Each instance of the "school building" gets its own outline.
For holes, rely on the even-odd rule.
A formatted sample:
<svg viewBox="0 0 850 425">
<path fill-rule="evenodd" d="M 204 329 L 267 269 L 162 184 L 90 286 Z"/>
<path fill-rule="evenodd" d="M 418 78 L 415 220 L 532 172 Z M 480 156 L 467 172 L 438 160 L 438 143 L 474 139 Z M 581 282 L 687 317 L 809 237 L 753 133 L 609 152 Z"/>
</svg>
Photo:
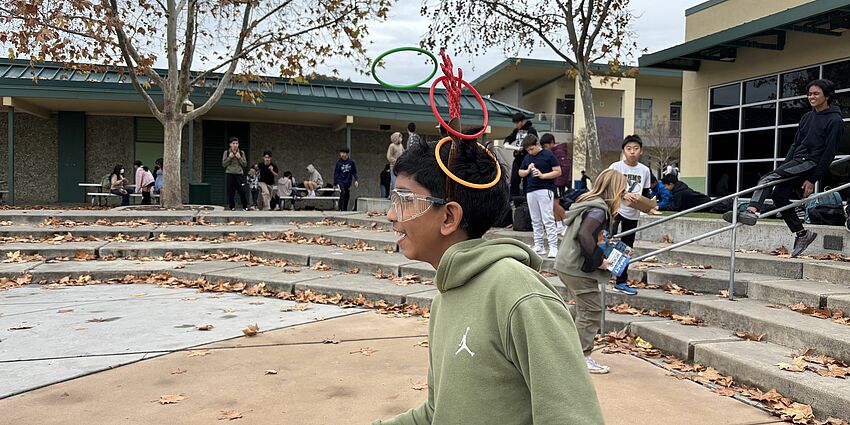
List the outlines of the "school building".
<svg viewBox="0 0 850 425">
<path fill-rule="evenodd" d="M 386 164 L 386 152 L 392 133 L 398 131 L 406 136 L 408 122 L 416 123 L 418 132 L 427 139 L 438 139 L 427 88 L 396 90 L 378 85 L 337 81 L 313 81 L 303 84 L 285 80 L 263 87 L 264 99 L 255 105 L 243 101 L 236 91 L 244 86 L 233 83 L 213 109 L 184 130 L 182 159 L 184 196 L 188 202 L 189 181 L 210 183 L 212 203 L 224 204 L 224 175 L 221 158 L 230 136 L 238 136 L 250 163 L 260 162 L 263 150 L 272 149 L 274 162 L 284 170 L 292 171 L 298 182 L 304 179 L 307 164 L 314 164 L 327 182 L 333 182 L 333 171 L 340 147 L 349 146 L 358 168 L 360 187 L 352 190 L 352 197 L 375 197 L 380 195 L 379 176 Z M 0 165 L 0 179 L 14 189 L 14 201 L 19 204 L 42 204 L 58 202 L 83 202 L 85 191 L 77 185 L 83 182 L 97 183 L 118 164 L 124 164 L 129 179 L 133 179 L 132 163 L 137 159 L 152 168 L 155 160 L 163 155 L 163 131 L 131 84 L 128 76 L 111 71 L 103 73 L 77 71 L 55 63 L 40 63 L 30 67 L 29 61 L 0 59 Z M 511 118 L 516 112 L 532 113 L 497 99 L 484 99 L 489 115 L 490 134 L 507 134 L 514 127 Z M 461 113 L 464 127 L 481 126 L 483 114 L 479 103 L 466 91 L 461 100 Z M 213 78 L 192 93 L 191 103 L 201 105 L 217 82 Z M 439 89 L 435 100 L 448 118 L 446 95 Z M 162 98 L 155 86 L 151 91 L 154 100 Z"/>
<path fill-rule="evenodd" d="M 623 136 L 630 134 L 640 134 L 645 144 L 643 161 L 657 172 L 662 162 L 677 158 L 681 115 L 682 71 L 641 67 L 635 77 L 612 78 L 607 80 L 603 77 L 611 72 L 607 65 L 593 64 L 592 88 L 598 133 L 603 164 L 619 161 Z M 541 131 L 541 126 L 548 126 L 558 142 L 572 143 L 575 137 L 581 137 L 585 121 L 577 80 L 570 72 L 570 65 L 561 61 L 510 57 L 472 82 L 478 90 L 494 99 L 534 112 L 533 124 Z M 574 160 L 572 176 L 577 179 L 583 166 Z M 506 134 L 492 134 L 494 138 L 505 138 Z"/>
<path fill-rule="evenodd" d="M 809 81 L 824 77 L 834 82 L 838 89 L 833 101 L 841 107 L 845 123 L 844 139 L 838 148 L 838 155 L 850 155 L 850 0 L 779 0 L 763 1 L 741 0 L 710 0 L 688 9 L 685 14 L 686 25 L 685 42 L 670 48 L 642 56 L 639 60 L 640 66 L 682 71 L 682 156 L 680 177 L 695 189 L 717 196 L 754 186 L 762 175 L 772 170 L 783 161 L 794 138 L 800 118 L 811 109 L 806 98 L 806 86 Z M 820 186 L 833 186 L 847 181 L 850 174 L 847 165 L 833 168 Z"/>
</svg>

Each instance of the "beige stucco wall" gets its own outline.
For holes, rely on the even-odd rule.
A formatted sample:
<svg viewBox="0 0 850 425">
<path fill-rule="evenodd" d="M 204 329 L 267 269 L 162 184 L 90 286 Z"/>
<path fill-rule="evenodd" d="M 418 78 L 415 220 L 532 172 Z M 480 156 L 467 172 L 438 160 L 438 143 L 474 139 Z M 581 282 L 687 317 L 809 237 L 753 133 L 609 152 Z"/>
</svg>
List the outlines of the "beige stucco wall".
<svg viewBox="0 0 850 425">
<path fill-rule="evenodd" d="M 671 103 L 677 101 L 681 101 L 682 97 L 682 90 L 681 86 L 673 87 L 642 84 L 638 78 L 635 93 L 635 98 L 639 98 L 643 99 L 647 98 L 653 100 L 653 105 L 652 112 L 653 118 L 669 119 L 669 108 Z"/>
<path fill-rule="evenodd" d="M 504 102 L 510 105 L 518 105 L 521 98 L 523 89 L 521 83 L 517 81 L 494 93 L 491 96 L 493 99 Z"/>
<path fill-rule="evenodd" d="M 790 8 L 796 7 L 815 0 L 727 0 L 700 11 L 686 16 L 685 40 L 688 41 L 724 30 L 759 18 L 777 13 Z"/>
<path fill-rule="evenodd" d="M 801 68 L 848 57 L 850 53 L 845 40 L 822 36 L 792 32 L 788 32 L 785 51 L 775 51 L 741 48 L 738 53 L 738 59 L 733 63 L 723 63 L 708 61 L 703 61 L 699 72 L 683 72 L 682 100 L 683 104 L 681 176 L 689 178 L 688 183 L 702 182 L 696 189 L 704 189 L 706 172 L 707 150 L 709 88 L 713 86 Z"/>
</svg>

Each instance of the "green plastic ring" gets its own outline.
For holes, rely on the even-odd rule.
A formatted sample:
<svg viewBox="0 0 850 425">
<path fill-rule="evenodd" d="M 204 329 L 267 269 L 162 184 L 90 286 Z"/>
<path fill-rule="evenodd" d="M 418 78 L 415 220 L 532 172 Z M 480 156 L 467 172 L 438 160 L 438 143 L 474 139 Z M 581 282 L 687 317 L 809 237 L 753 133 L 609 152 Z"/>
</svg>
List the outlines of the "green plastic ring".
<svg viewBox="0 0 850 425">
<path fill-rule="evenodd" d="M 372 63 L 371 70 L 373 78 L 381 85 L 389 88 L 398 89 L 408 89 L 418 87 L 427 82 L 436 74 L 438 67 L 438 62 L 435 56 L 430 52 L 421 48 L 415 47 L 399 47 L 387 51 L 378 56 Z M 385 57 L 401 51 L 410 51 L 424 54 L 430 58 L 433 62 L 433 69 L 429 75 L 424 79 L 416 83 L 408 85 L 397 85 L 389 84 L 383 81 L 377 76 L 376 69 L 376 65 Z"/>
</svg>

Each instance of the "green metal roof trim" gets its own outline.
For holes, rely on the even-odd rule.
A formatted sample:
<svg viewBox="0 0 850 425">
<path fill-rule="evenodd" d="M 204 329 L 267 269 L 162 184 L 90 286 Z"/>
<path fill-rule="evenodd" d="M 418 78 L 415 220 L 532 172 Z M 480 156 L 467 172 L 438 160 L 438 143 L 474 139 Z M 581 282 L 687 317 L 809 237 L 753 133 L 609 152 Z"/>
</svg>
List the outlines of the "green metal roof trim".
<svg viewBox="0 0 850 425">
<path fill-rule="evenodd" d="M 655 53 L 644 55 L 639 58 L 640 67 L 662 65 L 664 62 L 681 58 L 701 51 L 784 26 L 818 15 L 824 14 L 850 5 L 850 0 L 817 0 L 736 26 L 725 30 L 672 47 Z"/>
<path fill-rule="evenodd" d="M 685 10 L 685 17 L 690 15 L 709 8 L 716 5 L 724 2 L 728 0 L 709 0 L 702 3 L 696 5 Z"/>
<path fill-rule="evenodd" d="M 231 84 L 219 103 L 224 106 L 247 107 L 280 110 L 288 110 L 343 115 L 355 115 L 378 118 L 409 120 L 433 120 L 429 99 L 429 90 L 424 88 L 397 90 L 373 84 L 332 81 L 312 81 L 307 84 L 293 83 L 286 81 L 275 81 L 274 86 L 264 87 L 258 83 L 246 84 Z M 31 70 L 29 61 L 0 59 L 0 92 L 7 96 L 76 99 L 132 101 L 142 100 L 130 83 L 130 77 L 114 71 L 104 73 L 86 72 L 66 69 L 59 63 L 38 63 Z M 511 117 L 518 111 L 532 117 L 533 113 L 486 97 L 484 101 L 493 124 L 512 127 Z M 483 115 L 479 104 L 472 94 L 461 97 L 461 110 L 468 116 L 479 117 Z M 264 93 L 263 102 L 254 105 L 242 101 L 236 90 L 248 88 L 261 88 Z M 210 91 L 216 86 L 219 76 L 213 76 L 207 79 L 204 86 L 196 88 L 192 96 L 193 102 L 201 103 L 206 99 L 204 88 Z M 436 90 L 435 99 L 439 108 L 447 108 L 447 99 L 444 90 Z M 155 86 L 149 91 L 154 98 L 160 97 L 159 89 Z"/>
<path fill-rule="evenodd" d="M 568 69 L 571 67 L 566 61 L 526 58 L 515 58 L 508 58 L 471 82 L 473 86 L 481 83 L 510 67 L 510 66 L 527 65 L 534 67 L 558 69 Z M 648 76 L 677 77 L 681 78 L 682 74 L 679 70 L 652 68 L 639 68 L 638 76 Z M 610 69 L 608 64 L 593 63 L 591 66 L 592 71 L 599 73 L 604 73 Z M 623 66 L 623 70 L 627 71 L 632 68 L 628 66 Z"/>
</svg>

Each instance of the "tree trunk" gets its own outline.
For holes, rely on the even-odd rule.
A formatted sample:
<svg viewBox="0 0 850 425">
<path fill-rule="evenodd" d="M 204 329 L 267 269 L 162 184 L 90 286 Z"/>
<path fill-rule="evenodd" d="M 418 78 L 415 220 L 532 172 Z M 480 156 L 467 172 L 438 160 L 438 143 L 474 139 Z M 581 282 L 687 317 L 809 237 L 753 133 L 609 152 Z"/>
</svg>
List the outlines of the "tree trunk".
<svg viewBox="0 0 850 425">
<path fill-rule="evenodd" d="M 166 208 L 178 208 L 182 207 L 182 184 L 181 171 L 182 137 L 183 121 L 179 113 L 177 114 L 166 114 L 166 120 L 163 124 L 164 128 L 163 184 L 160 200 L 162 206 Z"/>
<path fill-rule="evenodd" d="M 579 89 L 583 108 L 585 124 L 585 133 L 584 137 L 579 137 L 574 148 L 574 155 L 579 161 L 583 161 L 584 167 L 590 177 L 594 179 L 605 169 L 602 163 L 596 121 L 592 92 L 592 87 L 590 79 L 586 72 L 582 72 L 580 68 L 578 76 L 579 80 Z M 584 158 L 577 158 L 582 155 Z"/>
</svg>

